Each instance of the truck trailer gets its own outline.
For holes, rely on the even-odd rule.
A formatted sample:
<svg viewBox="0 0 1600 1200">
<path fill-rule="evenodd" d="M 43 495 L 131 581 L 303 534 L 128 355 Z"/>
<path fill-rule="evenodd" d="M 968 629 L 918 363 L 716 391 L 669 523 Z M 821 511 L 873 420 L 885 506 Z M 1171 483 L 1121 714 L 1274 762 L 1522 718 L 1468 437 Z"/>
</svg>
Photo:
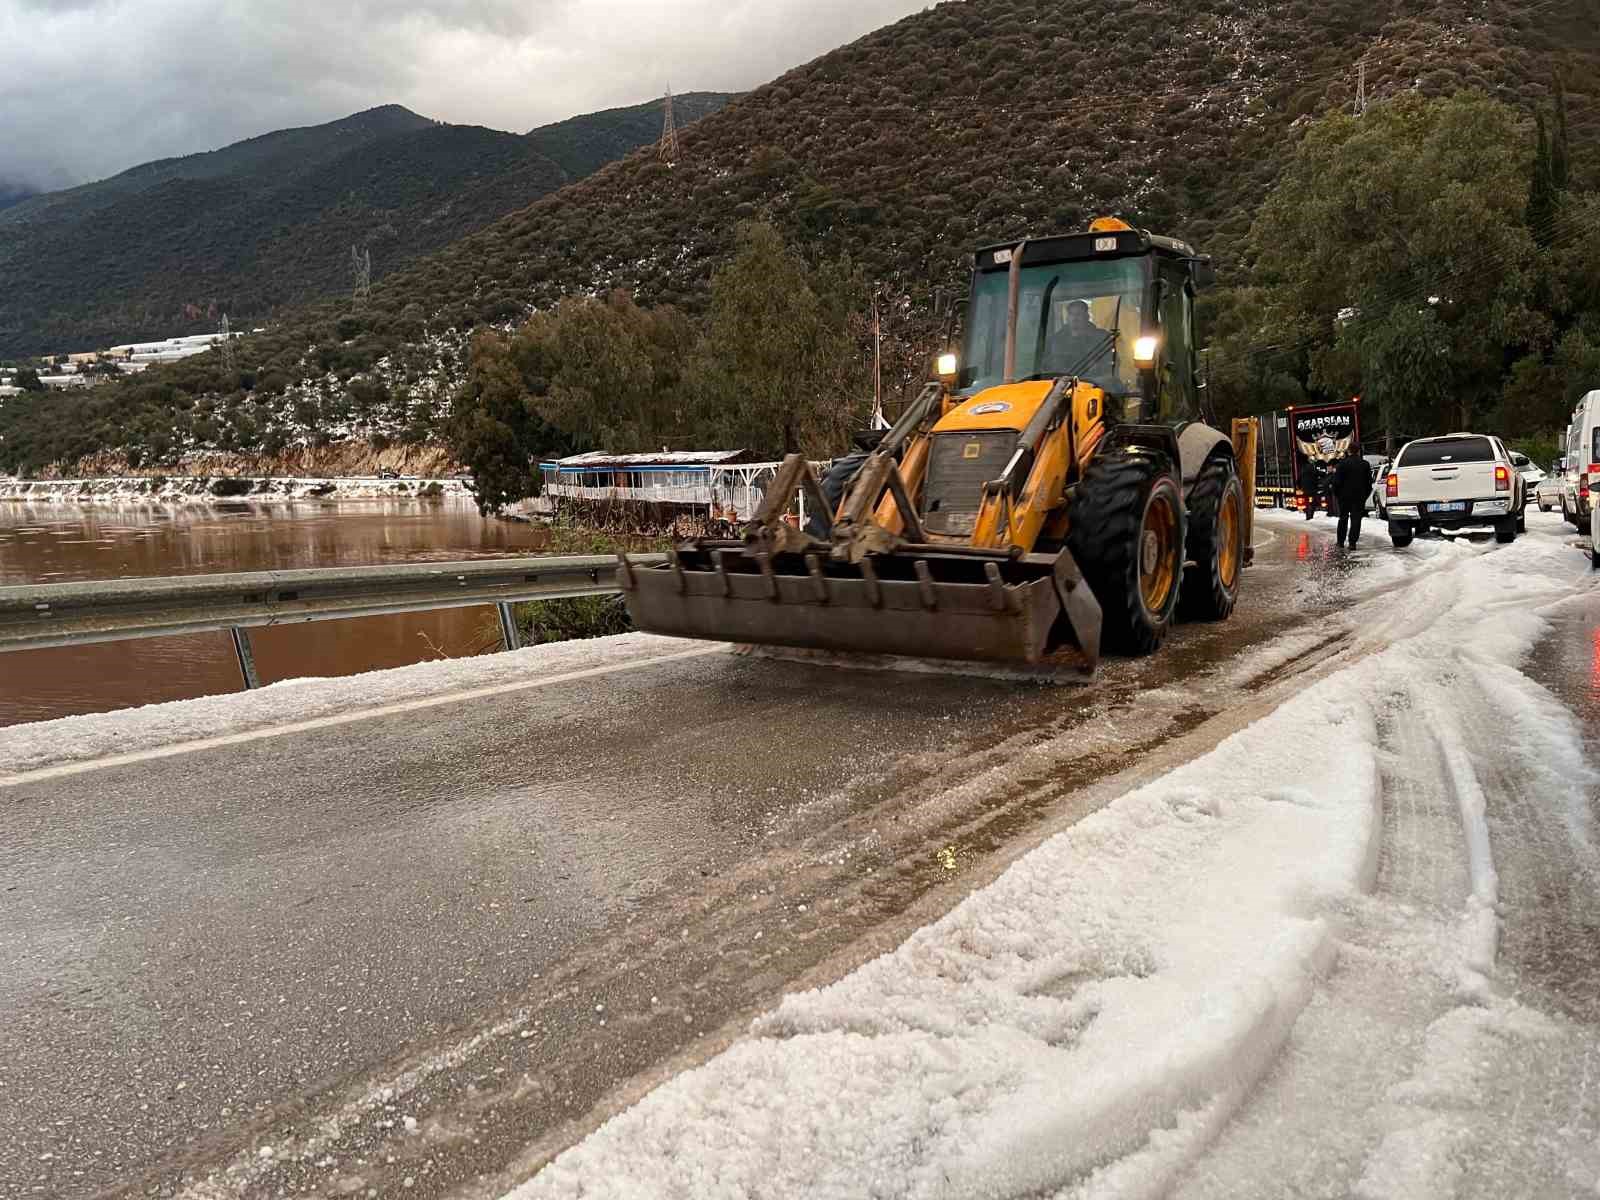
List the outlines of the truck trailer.
<svg viewBox="0 0 1600 1200">
<path fill-rule="evenodd" d="M 1359 401 L 1290 408 L 1262 415 L 1257 445 L 1256 502 L 1259 507 L 1303 508 L 1304 500 L 1301 491 L 1308 463 L 1316 461 L 1325 477 L 1335 462 L 1360 442 Z"/>
</svg>

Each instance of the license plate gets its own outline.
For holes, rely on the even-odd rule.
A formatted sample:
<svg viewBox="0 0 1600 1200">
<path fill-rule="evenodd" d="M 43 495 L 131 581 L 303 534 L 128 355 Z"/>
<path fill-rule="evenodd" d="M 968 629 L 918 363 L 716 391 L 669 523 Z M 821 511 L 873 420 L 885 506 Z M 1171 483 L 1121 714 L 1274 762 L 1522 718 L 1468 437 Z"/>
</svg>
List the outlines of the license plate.
<svg viewBox="0 0 1600 1200">
<path fill-rule="evenodd" d="M 1430 505 L 1430 511 L 1438 513 L 1455 512 L 1465 512 L 1467 508 L 1467 503 L 1463 501 L 1455 502 L 1437 502 Z"/>
</svg>

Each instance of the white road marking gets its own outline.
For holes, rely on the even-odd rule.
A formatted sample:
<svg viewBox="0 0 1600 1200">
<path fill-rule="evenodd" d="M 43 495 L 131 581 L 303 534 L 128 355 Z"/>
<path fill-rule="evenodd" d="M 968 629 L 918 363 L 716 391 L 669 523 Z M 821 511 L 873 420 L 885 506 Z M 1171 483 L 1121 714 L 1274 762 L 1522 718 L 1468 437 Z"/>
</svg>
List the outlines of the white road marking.
<svg viewBox="0 0 1600 1200">
<path fill-rule="evenodd" d="M 0 787 L 10 787 L 283 736 L 547 686 L 729 651 L 726 645 L 717 644 L 669 654 L 464 691 L 457 691 L 312 719 L 171 744 L 138 751 L 11 774 L 0 774 Z"/>
</svg>

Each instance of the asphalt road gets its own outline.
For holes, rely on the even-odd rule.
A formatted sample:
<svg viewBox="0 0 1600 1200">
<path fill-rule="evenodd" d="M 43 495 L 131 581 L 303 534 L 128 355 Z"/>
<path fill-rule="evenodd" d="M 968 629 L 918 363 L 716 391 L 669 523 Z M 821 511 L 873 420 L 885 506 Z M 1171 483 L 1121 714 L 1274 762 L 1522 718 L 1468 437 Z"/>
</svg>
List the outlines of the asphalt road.
<svg viewBox="0 0 1600 1200">
<path fill-rule="evenodd" d="M 103 769 L 0 788 L 0 1195 L 492 1195 L 673 1067 L 697 1058 L 786 990 L 829 978 L 898 939 L 1047 834 L 1105 800 L 1094 786 L 1215 742 L 1210 723 L 1326 648 L 1315 635 L 1318 619 L 1341 605 L 1361 563 L 1332 553 L 1329 521 L 1309 533 L 1272 526 L 1233 622 L 1182 628 L 1155 660 L 1112 662 L 1092 687 L 1049 688 L 957 675 L 893 675 L 718 654 Z M 1296 649 L 1242 672 L 1243 652 L 1285 637 Z"/>
</svg>

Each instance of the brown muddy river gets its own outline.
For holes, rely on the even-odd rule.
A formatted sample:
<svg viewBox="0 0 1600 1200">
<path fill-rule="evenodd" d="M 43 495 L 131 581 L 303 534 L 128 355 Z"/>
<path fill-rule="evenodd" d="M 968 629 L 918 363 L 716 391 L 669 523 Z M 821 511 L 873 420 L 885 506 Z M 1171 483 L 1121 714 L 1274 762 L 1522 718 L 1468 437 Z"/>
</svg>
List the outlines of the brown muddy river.
<svg viewBox="0 0 1600 1200">
<path fill-rule="evenodd" d="M 139 505 L 86 507 L 0 503 L 0 586 L 99 579 L 439 560 L 538 552 L 539 531 L 525 524 L 482 519 L 469 503 L 388 500 L 194 506 Z M 217 633 L 0 654 L 0 726 L 238 690 L 242 683 L 227 633 Z M 263 628 L 250 631 L 258 670 L 263 684 L 292 677 L 345 675 L 445 656 L 458 657 L 498 648 L 498 629 L 490 608 L 463 609 Z"/>
</svg>

